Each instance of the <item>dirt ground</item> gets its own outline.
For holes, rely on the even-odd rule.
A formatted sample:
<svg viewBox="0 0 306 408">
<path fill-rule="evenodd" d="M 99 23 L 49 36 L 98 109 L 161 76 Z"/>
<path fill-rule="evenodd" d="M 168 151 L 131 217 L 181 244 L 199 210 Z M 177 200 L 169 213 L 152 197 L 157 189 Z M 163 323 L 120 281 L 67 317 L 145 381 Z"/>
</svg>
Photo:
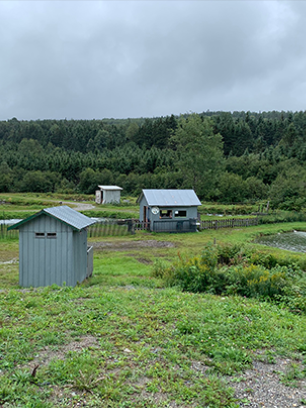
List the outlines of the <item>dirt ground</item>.
<svg viewBox="0 0 306 408">
<path fill-rule="evenodd" d="M 240 374 L 240 378 L 229 376 L 227 379 L 228 385 L 235 389 L 235 397 L 241 399 L 239 407 L 258 408 L 293 408 L 291 407 L 306 408 L 304 403 L 306 396 L 306 380 L 298 380 L 293 387 L 289 387 L 280 382 L 281 378 L 287 371 L 291 364 L 297 362 L 290 359 L 278 358 L 273 364 L 257 361 L 253 361 L 253 367 Z M 53 358 L 64 359 L 66 355 L 69 351 L 82 352 L 82 350 L 90 348 L 101 348 L 98 340 L 93 336 L 84 336 L 77 341 L 73 341 L 64 346 L 60 346 L 57 351 L 51 351 L 49 347 L 45 347 L 35 358 L 29 365 L 21 367 L 31 371 L 37 366 L 39 370 L 43 366 L 48 365 Z M 206 371 L 210 368 L 201 362 L 192 362 L 191 367 L 205 377 Z M 170 405 L 172 408 L 185 407 L 184 405 L 178 405 L 174 403 Z M 126 349 L 124 351 L 130 354 L 130 350 Z"/>
<path fill-rule="evenodd" d="M 90 243 L 94 248 L 101 251 L 105 250 L 118 251 L 125 251 L 142 248 L 172 248 L 176 246 L 171 242 L 166 241 L 144 240 L 140 241 L 124 241 L 108 242 L 102 241 L 104 242 L 96 242 Z"/>
</svg>

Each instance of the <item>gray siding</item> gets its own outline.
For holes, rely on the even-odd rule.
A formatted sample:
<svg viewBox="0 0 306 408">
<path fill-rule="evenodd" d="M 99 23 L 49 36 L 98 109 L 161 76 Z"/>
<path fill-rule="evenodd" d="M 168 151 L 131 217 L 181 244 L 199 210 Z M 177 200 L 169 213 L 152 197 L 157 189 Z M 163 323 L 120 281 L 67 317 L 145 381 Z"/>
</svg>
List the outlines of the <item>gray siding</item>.
<svg viewBox="0 0 306 408">
<path fill-rule="evenodd" d="M 160 218 L 159 214 L 154 215 L 151 211 L 150 214 L 150 219 L 151 223 L 150 227 L 151 231 L 167 231 L 172 232 L 177 231 L 178 233 L 181 229 L 180 225 L 181 225 L 183 221 L 189 221 L 192 218 L 197 218 L 197 207 L 162 207 L 162 206 L 158 209 L 172 210 L 172 219 L 166 218 Z M 180 211 L 185 209 L 186 213 L 186 217 L 175 217 L 175 211 Z M 184 230 L 186 231 L 188 223 L 184 222 Z M 168 226 L 161 225 L 165 223 Z"/>
<path fill-rule="evenodd" d="M 87 271 L 86 278 L 88 278 L 92 276 L 93 270 L 93 246 L 89 246 L 87 249 Z"/>
<path fill-rule="evenodd" d="M 88 231 L 84 230 L 79 231 L 81 232 L 75 231 L 73 233 L 74 261 L 75 281 L 80 283 L 86 278 L 87 272 L 87 232 Z"/>
<path fill-rule="evenodd" d="M 141 222 L 146 221 L 144 218 L 144 207 L 146 207 L 147 220 L 150 221 L 150 231 L 165 231 L 174 232 L 185 231 L 189 229 L 189 220 L 192 219 L 197 218 L 197 206 L 187 207 L 189 206 L 155 206 L 162 210 L 172 210 L 172 218 L 160 218 L 160 214 L 153 214 L 150 207 L 147 202 L 145 197 L 143 196 L 140 201 L 139 218 Z M 175 217 L 175 211 L 182 211 L 186 211 L 186 217 Z M 190 231 L 195 229 L 190 225 Z"/>
<path fill-rule="evenodd" d="M 56 284 L 61 286 L 65 281 L 68 286 L 74 286 L 76 283 L 74 266 L 75 262 L 73 254 L 73 230 L 68 226 L 57 220 L 45 215 L 43 215 L 28 222 L 20 227 L 19 242 L 20 249 L 19 254 L 19 284 L 22 286 L 31 286 L 36 287 Z M 34 233 L 45 233 L 45 236 L 41 238 L 36 237 Z M 46 233 L 56 233 L 56 237 L 48 237 Z"/>
<path fill-rule="evenodd" d="M 112 203 L 119 203 L 120 201 L 120 197 L 121 193 L 120 189 L 119 191 L 107 190 L 103 190 L 103 204 Z"/>
<path fill-rule="evenodd" d="M 166 221 L 154 221 L 153 226 L 152 224 L 153 231 L 158 232 L 196 232 L 196 220 L 170 220 Z"/>
<path fill-rule="evenodd" d="M 146 221 L 146 219 L 145 221 L 143 215 L 144 213 L 143 208 L 148 205 L 144 196 L 143 196 L 140 202 L 140 208 L 139 219 L 141 222 Z"/>
</svg>

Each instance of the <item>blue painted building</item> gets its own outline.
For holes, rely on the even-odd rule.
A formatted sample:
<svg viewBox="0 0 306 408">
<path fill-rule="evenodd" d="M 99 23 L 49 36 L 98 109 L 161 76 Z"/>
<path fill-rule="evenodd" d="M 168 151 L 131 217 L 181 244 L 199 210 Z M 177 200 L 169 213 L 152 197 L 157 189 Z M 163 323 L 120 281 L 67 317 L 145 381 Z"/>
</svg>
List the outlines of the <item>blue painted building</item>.
<svg viewBox="0 0 306 408">
<path fill-rule="evenodd" d="M 65 283 L 68 286 L 74 286 L 92 274 L 93 266 L 93 248 L 87 246 L 87 227 L 95 223 L 95 221 L 76 211 L 67 206 L 62 206 L 44 209 L 36 214 L 9 227 L 8 229 L 19 229 L 19 285 L 25 287 L 35 287 L 46 286 L 54 284 L 61 286 Z"/>
<path fill-rule="evenodd" d="M 196 231 L 197 225 L 197 208 L 202 204 L 193 190 L 181 190 L 159 189 L 144 189 L 137 201 L 139 202 L 140 206 L 139 218 L 141 222 L 148 222 L 150 226 L 150 230 L 156 232 L 187 232 Z"/>
</svg>

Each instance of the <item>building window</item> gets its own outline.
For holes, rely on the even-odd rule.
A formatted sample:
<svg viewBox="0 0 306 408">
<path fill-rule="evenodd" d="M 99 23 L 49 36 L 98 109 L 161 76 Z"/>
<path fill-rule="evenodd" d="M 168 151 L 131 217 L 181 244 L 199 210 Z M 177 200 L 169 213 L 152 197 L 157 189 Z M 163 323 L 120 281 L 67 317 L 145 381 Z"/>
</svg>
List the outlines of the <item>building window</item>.
<svg viewBox="0 0 306 408">
<path fill-rule="evenodd" d="M 160 218 L 172 218 L 172 210 L 165 209 L 161 209 L 160 212 Z"/>
<path fill-rule="evenodd" d="M 41 232 L 36 232 L 35 234 L 35 238 L 44 238 L 45 237 L 45 233 Z"/>
<path fill-rule="evenodd" d="M 175 218 L 182 217 L 187 217 L 187 211 L 185 210 L 177 210 L 179 211 L 175 211 Z"/>
<path fill-rule="evenodd" d="M 57 237 L 57 233 L 47 233 L 47 238 L 56 238 Z"/>
</svg>

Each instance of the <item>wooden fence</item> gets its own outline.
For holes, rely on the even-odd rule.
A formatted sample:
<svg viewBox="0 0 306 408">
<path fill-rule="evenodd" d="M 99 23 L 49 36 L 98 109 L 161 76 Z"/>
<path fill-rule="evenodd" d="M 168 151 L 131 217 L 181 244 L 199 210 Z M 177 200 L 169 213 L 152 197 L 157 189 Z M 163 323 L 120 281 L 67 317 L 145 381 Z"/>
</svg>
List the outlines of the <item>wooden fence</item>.
<svg viewBox="0 0 306 408">
<path fill-rule="evenodd" d="M 142 221 L 142 222 L 138 220 L 133 220 L 133 225 L 134 231 L 139 230 L 150 230 L 150 222 L 146 222 Z"/>
<path fill-rule="evenodd" d="M 197 221 L 196 223 L 197 229 L 201 230 L 210 229 L 231 228 L 238 227 L 242 227 L 255 226 L 259 225 L 259 219 L 257 216 L 256 218 L 234 219 L 207 220 L 203 221 Z M 133 220 L 133 230 L 150 230 L 150 222 L 142 222 Z M 162 221 L 159 223 L 162 224 Z"/>
</svg>

